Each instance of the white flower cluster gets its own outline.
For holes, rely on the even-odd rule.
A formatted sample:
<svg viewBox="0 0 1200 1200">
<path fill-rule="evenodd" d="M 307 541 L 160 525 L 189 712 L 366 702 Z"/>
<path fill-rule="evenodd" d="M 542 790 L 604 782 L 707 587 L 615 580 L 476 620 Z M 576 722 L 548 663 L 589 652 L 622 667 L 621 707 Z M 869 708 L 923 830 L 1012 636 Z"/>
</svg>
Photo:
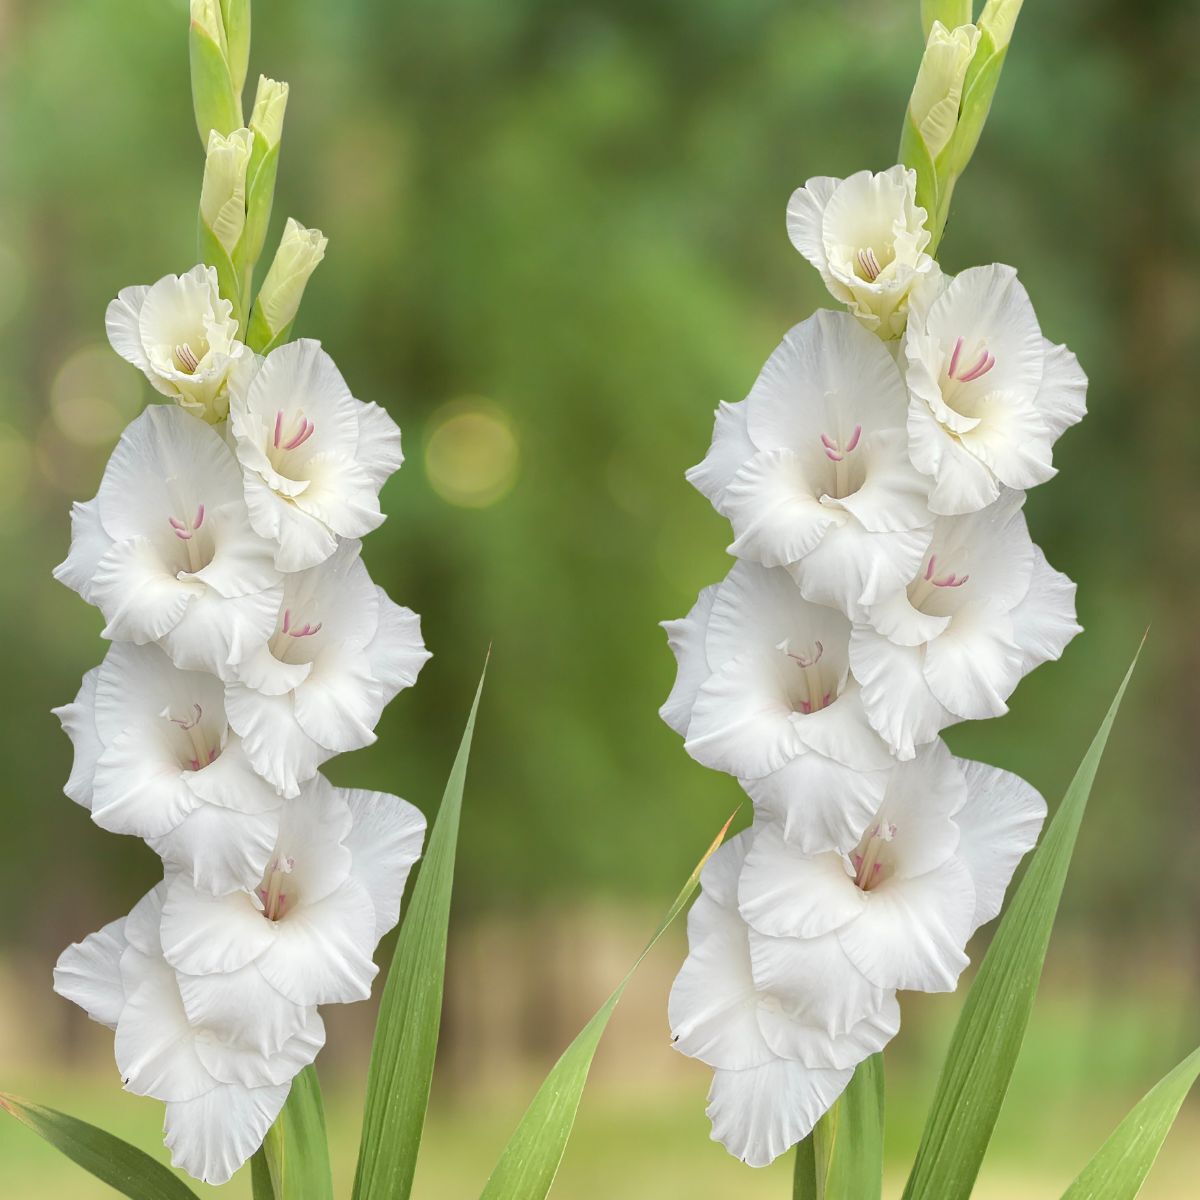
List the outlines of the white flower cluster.
<svg viewBox="0 0 1200 1200">
<path fill-rule="evenodd" d="M 687 618 L 665 624 L 679 673 L 662 715 L 698 762 L 736 776 L 754 803 L 754 826 L 723 847 L 707 865 L 688 925 L 690 953 L 673 989 L 669 1013 L 675 1047 L 715 1069 L 709 1107 L 714 1137 L 751 1165 L 764 1165 L 805 1136 L 846 1086 L 857 1063 L 881 1049 L 899 1028 L 898 990 L 953 991 L 974 929 L 996 916 L 1015 866 L 1036 840 L 1046 807 L 1033 788 L 1009 773 L 952 757 L 938 735 L 952 723 L 1001 715 L 1022 676 L 1058 655 L 1076 632 L 1073 583 L 1051 568 L 1031 540 L 1022 511 L 1025 489 L 1049 479 L 1054 440 L 1084 414 L 1086 380 L 1071 352 L 1044 339 L 1028 298 L 1011 267 L 992 265 L 946 277 L 925 250 L 929 239 L 912 172 L 898 166 L 883 173 L 812 179 L 792 197 L 787 216 L 791 239 L 850 312 L 821 311 L 788 332 L 744 401 L 718 409 L 711 451 L 687 477 L 733 525 L 735 564 L 724 581 L 704 590 Z"/>
<path fill-rule="evenodd" d="M 212 1183 L 223 1183 L 258 1148 L 285 1101 L 294 1075 L 313 1060 L 325 1037 L 317 1005 L 365 999 L 377 970 L 371 958 L 381 936 L 396 924 L 407 873 L 420 854 L 426 822 L 416 808 L 391 795 L 334 788 L 317 771 L 330 756 L 370 744 L 385 704 L 414 681 L 427 657 L 416 614 L 393 603 L 366 573 L 357 540 L 380 524 L 379 488 L 402 463 L 399 429 L 383 409 L 357 400 L 317 341 L 287 342 L 261 359 L 242 343 L 211 267 L 123 291 L 107 310 L 111 345 L 175 403 L 150 406 L 123 432 L 94 500 L 73 506 L 71 551 L 55 576 L 101 610 L 112 647 L 59 716 L 75 747 L 67 793 L 106 830 L 144 838 L 163 860 L 165 878 L 125 916 L 63 952 L 54 987 L 116 1033 L 115 1056 L 127 1089 L 166 1102 L 165 1133 L 175 1164 Z"/>
</svg>

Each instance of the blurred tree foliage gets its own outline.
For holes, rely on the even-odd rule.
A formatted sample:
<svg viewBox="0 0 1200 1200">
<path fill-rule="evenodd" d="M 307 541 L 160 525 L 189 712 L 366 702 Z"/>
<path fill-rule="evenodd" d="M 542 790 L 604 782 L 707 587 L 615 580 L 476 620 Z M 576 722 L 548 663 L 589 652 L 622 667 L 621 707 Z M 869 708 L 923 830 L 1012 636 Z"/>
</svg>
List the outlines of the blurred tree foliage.
<svg viewBox="0 0 1200 1200">
<path fill-rule="evenodd" d="M 258 0 L 252 68 L 292 82 L 274 226 L 289 214 L 328 233 L 330 253 L 311 284 L 296 331 L 321 336 L 359 396 L 385 403 L 404 428 L 409 462 L 384 493 L 390 519 L 366 546 L 369 567 L 390 592 L 422 613 L 434 661 L 384 717 L 377 746 L 332 765 L 333 778 L 398 791 L 428 810 L 435 803 L 487 644 L 496 646 L 469 784 L 458 889 L 460 909 L 565 902 L 587 895 L 667 897 L 740 796 L 734 782 L 694 765 L 655 715 L 674 670 L 657 621 L 686 611 L 698 589 L 725 573 L 727 528 L 681 477 L 706 449 L 715 402 L 740 398 L 783 331 L 827 300 L 816 274 L 789 248 L 782 219 L 788 194 L 808 176 L 889 166 L 920 49 L 916 0 L 345 0 Z M 1022 16 L 984 142 L 958 192 L 942 254 L 948 270 L 997 259 L 1017 265 L 1049 336 L 1076 349 L 1092 378 L 1089 419 L 1059 446 L 1060 477 L 1030 497 L 1030 523 L 1053 563 L 1079 580 L 1084 637 L 1020 688 L 1006 719 L 951 732 L 953 748 L 1022 772 L 1056 799 L 1146 625 L 1153 624 L 1149 656 L 1114 740 L 1069 891 L 1076 920 L 1132 935 L 1185 926 L 1197 903 L 1200 679 L 1197 369 L 1198 275 L 1196 5 L 1031 0 Z M 155 861 L 138 843 L 101 834 L 61 794 L 70 748 L 48 713 L 101 655 L 98 617 L 48 576 L 68 545 L 67 500 L 92 496 L 117 428 L 150 392 L 103 348 L 103 307 L 119 287 L 190 267 L 202 156 L 189 115 L 184 0 L 0 0 L 0 595 L 6 674 L 0 735 L 6 782 L 0 852 L 0 940 L 60 945 L 124 910 L 151 882 Z M 495 502 L 463 508 L 431 485 L 425 453 L 444 415 L 465 409 L 497 416 L 515 440 L 515 481 Z M 450 458 L 459 471 L 490 470 L 488 442 Z"/>
</svg>

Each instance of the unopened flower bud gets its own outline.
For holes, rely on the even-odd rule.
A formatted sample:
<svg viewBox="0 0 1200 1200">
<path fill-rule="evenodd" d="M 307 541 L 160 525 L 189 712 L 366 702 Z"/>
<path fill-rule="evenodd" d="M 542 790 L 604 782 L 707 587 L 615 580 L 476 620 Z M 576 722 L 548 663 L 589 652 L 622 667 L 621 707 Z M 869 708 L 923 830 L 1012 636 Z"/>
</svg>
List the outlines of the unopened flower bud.
<svg viewBox="0 0 1200 1200">
<path fill-rule="evenodd" d="M 226 137 L 213 130 L 210 135 L 200 200 L 200 219 L 227 253 L 231 255 L 241 237 L 246 218 L 246 179 L 253 143 L 253 135 L 249 129 L 238 129 Z"/>
<path fill-rule="evenodd" d="M 910 118 L 926 147 L 931 160 L 935 160 L 953 136 L 958 122 L 964 80 L 979 41 L 979 29 L 969 24 L 949 30 L 938 20 L 932 26 L 909 104 Z"/>
<path fill-rule="evenodd" d="M 249 127 L 257 135 L 261 135 L 268 149 L 278 145 L 281 136 L 282 127 L 290 86 L 285 82 L 277 82 L 265 76 L 260 76 Z"/>
<path fill-rule="evenodd" d="M 1007 47 L 1011 39 L 1014 25 L 1022 6 L 1023 0 L 987 0 L 978 22 L 981 31 L 990 37 L 994 51 L 999 51 Z"/>
<path fill-rule="evenodd" d="M 283 335 L 295 318 L 309 278 L 324 256 L 327 240 L 319 230 L 306 228 L 289 217 L 275 256 L 257 298 L 249 332 L 251 346 L 260 353 Z"/>
</svg>

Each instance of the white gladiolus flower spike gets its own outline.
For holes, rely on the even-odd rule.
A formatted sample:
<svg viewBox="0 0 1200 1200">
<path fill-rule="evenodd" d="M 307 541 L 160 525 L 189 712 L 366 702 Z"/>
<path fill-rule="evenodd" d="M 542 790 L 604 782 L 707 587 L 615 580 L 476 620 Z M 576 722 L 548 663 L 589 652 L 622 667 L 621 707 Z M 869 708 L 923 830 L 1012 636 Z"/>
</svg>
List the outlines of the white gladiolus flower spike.
<svg viewBox="0 0 1200 1200">
<path fill-rule="evenodd" d="M 904 344 L 910 402 L 908 425 L 912 462 L 933 481 L 929 506 L 940 514 L 960 514 L 982 509 L 998 498 L 1002 486 L 1024 490 L 1053 477 L 1052 448 L 1059 435 L 1085 415 L 1087 381 L 1073 353 L 1044 339 L 1030 301 L 1011 266 L 994 265 L 963 270 L 931 303 L 915 305 Z"/>
<path fill-rule="evenodd" d="M 144 837 L 171 868 L 184 872 L 198 889 L 218 893 L 231 892 L 262 876 L 276 843 L 283 800 L 274 787 L 255 774 L 236 735 L 227 726 L 221 681 L 205 673 L 178 670 L 157 646 L 113 645 L 101 666 L 89 671 L 74 703 L 55 710 L 73 743 L 76 756 L 66 795 L 90 810 L 94 821 L 110 831 Z"/>
<path fill-rule="evenodd" d="M 125 430 L 107 466 L 96 499 L 73 507 L 71 548 L 67 559 L 55 569 L 55 577 L 101 609 L 108 623 L 103 635 L 117 641 L 158 642 L 179 666 L 228 676 L 231 665 L 271 636 L 282 596 L 281 576 L 274 564 L 273 547 L 250 528 L 238 466 L 216 431 L 175 408 L 152 405 Z"/>
<path fill-rule="evenodd" d="M 247 754 L 257 771 L 290 797 L 330 756 L 374 743 L 374 728 L 386 704 L 402 689 L 412 685 L 430 655 L 422 641 L 419 616 L 395 604 L 380 587 L 373 584 L 361 560 L 359 542 L 345 540 L 327 562 L 286 577 L 279 614 L 269 638 L 239 664 L 225 692 L 231 726 L 241 735 Z"/>
<path fill-rule="evenodd" d="M 256 995 L 264 984 L 295 1005 L 351 1002 L 367 998 L 377 969 L 371 958 L 379 940 L 398 920 L 401 894 L 410 868 L 420 854 L 426 821 L 411 804 L 380 793 L 335 789 L 318 775 L 283 810 L 278 843 L 261 879 L 252 889 L 219 898 L 204 893 L 182 875 L 169 882 L 163 914 L 162 940 L 165 957 L 183 975 L 195 977 L 188 983 L 196 1003 L 202 1003 L 208 989 L 239 990 L 239 982 L 224 977 L 248 969 L 245 996 Z"/>
<path fill-rule="evenodd" d="M 785 955 L 774 954 L 771 986 L 763 987 L 749 932 L 737 909 L 738 879 L 756 832 L 747 830 L 718 850 L 701 874 L 702 893 L 688 915 L 689 955 L 672 988 L 668 1009 L 674 1048 L 715 1068 L 708 1112 L 713 1124 L 713 1138 L 751 1166 L 764 1166 L 804 1137 L 845 1088 L 857 1064 L 882 1048 L 899 1029 L 899 1010 L 894 993 L 873 987 L 848 965 L 833 939 L 828 939 L 827 969 L 840 973 L 819 978 L 813 956 L 802 953 L 791 973 Z"/>
<path fill-rule="evenodd" d="M 383 408 L 354 399 L 329 355 L 312 339 L 301 339 L 272 350 L 252 377 L 239 381 L 231 401 L 230 427 L 244 474 L 245 496 L 254 530 L 276 544 L 275 561 L 281 571 L 293 572 L 316 566 L 333 554 L 340 538 L 360 538 L 383 522 L 378 496 L 383 483 L 402 463 L 400 431 Z"/>
<path fill-rule="evenodd" d="M 213 424 L 225 419 L 229 407 L 228 384 L 232 370 L 250 360 L 250 353 L 240 340 L 230 301 L 220 298 L 215 268 L 198 265 L 182 276 L 168 275 L 153 285 L 124 288 L 108 307 L 105 324 L 112 349 L 143 372 L 157 391 L 173 399 L 183 408 Z"/>
<path fill-rule="evenodd" d="M 954 759 L 940 741 L 894 769 L 883 805 L 853 853 L 806 856 L 787 843 L 777 828 L 767 826 L 753 839 L 739 881 L 740 912 L 751 928 L 751 944 L 764 968 L 757 977 L 760 984 L 770 983 L 770 944 L 756 944 L 756 937 L 784 940 L 793 956 L 797 942 L 824 965 L 831 938 L 864 983 L 876 987 L 950 992 L 968 961 L 964 946 L 974 930 L 997 914 L 1015 866 L 1035 842 L 1046 813 L 1044 801 L 1028 784 L 1006 771 Z"/>
<path fill-rule="evenodd" d="M 1022 509 L 1024 492 L 1007 492 L 989 508 L 967 516 L 939 518 L 928 554 L 906 589 L 867 611 L 867 621 L 855 625 L 848 654 L 868 720 L 901 759 L 912 758 L 916 747 L 933 739 L 942 729 L 961 720 L 1002 716 L 1019 681 L 1039 664 L 1059 658 L 1069 641 L 1081 630 L 1075 618 L 1075 584 L 1049 566 L 1042 551 L 1031 541 Z"/>
<path fill-rule="evenodd" d="M 670 642 L 679 662 L 676 685 L 660 715 L 685 738 L 685 749 L 699 762 L 739 777 L 756 796 L 778 808 L 795 807 L 796 836 L 811 849 L 846 848 L 857 841 L 882 797 L 882 771 L 893 763 L 887 747 L 869 725 L 848 660 L 851 623 L 835 610 L 805 601 L 786 571 L 737 562 L 723 583 L 705 591 L 687 618 L 666 624 Z"/>
<path fill-rule="evenodd" d="M 904 333 L 910 295 L 936 280 L 940 272 L 936 263 L 926 251 L 931 235 L 926 226 L 927 212 L 916 203 L 916 175 L 898 164 L 877 175 L 863 170 L 843 180 L 816 176 L 792 194 L 787 211 L 787 229 L 793 245 L 819 271 L 831 294 L 868 328 L 886 340 Z"/>
<path fill-rule="evenodd" d="M 807 599 L 838 608 L 852 616 L 908 582 L 927 549 L 933 516 L 928 507 L 928 482 L 909 460 L 906 428 L 908 397 L 900 372 L 887 349 L 847 314 L 821 311 L 791 330 L 767 363 L 746 400 L 719 411 L 712 446 L 704 461 L 687 476 L 732 523 L 735 538 L 729 552 L 771 567 L 787 567 Z"/>
<path fill-rule="evenodd" d="M 65 950 L 55 969 L 55 990 L 84 1009 L 91 1017 L 115 1030 L 117 1063 L 129 1092 L 158 1099 L 166 1103 L 165 1136 L 174 1165 L 211 1184 L 224 1184 L 257 1149 L 282 1108 L 295 1075 L 312 1061 L 324 1042 L 324 1026 L 315 1008 L 301 1011 L 283 1043 L 268 1057 L 244 1042 L 242 1034 L 249 1012 L 217 1025 L 192 1023 L 184 1009 L 175 971 L 163 960 L 158 932 L 163 890 L 161 885 L 140 901 L 131 914 Z"/>
</svg>

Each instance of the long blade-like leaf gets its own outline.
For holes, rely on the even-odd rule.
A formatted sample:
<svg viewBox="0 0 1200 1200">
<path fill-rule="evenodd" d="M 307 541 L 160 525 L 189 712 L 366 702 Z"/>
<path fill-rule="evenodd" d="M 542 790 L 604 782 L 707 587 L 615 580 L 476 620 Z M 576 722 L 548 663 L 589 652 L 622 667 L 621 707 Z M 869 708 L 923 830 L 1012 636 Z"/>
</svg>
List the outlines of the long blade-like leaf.
<svg viewBox="0 0 1200 1200">
<path fill-rule="evenodd" d="M 1062 1200 L 1133 1200 L 1139 1193 L 1183 1102 L 1200 1074 L 1200 1049 L 1197 1049 L 1166 1076 L 1134 1107 L 1063 1195 Z"/>
<path fill-rule="evenodd" d="M 732 820 L 732 815 L 697 865 L 629 972 L 554 1065 L 539 1089 L 501 1155 L 481 1194 L 481 1200 L 541 1200 L 548 1194 L 563 1157 L 597 1046 L 612 1014 L 634 972 L 687 903 L 697 885 L 702 867 L 721 844 Z"/>
<path fill-rule="evenodd" d="M 846 1091 L 818 1123 L 810 1136 L 797 1145 L 793 1184 L 793 1200 L 880 1200 L 882 1192 L 884 1108 L 883 1063 L 881 1054 L 876 1054 L 859 1065 Z"/>
<path fill-rule="evenodd" d="M 131 1200 L 197 1200 L 196 1194 L 169 1169 L 137 1148 L 96 1127 L 62 1113 L 0 1092 L 0 1108 L 8 1112 L 77 1164 L 103 1182 Z"/>
<path fill-rule="evenodd" d="M 1102 753 L 1136 662 L 1136 655 L 1099 729 L 1079 767 L 1001 923 L 969 993 L 951 1043 L 903 1200 L 968 1200 L 1001 1107 L 1028 1024 L 1070 859 Z"/>
<path fill-rule="evenodd" d="M 429 1097 L 441 1017 L 449 914 L 460 814 L 470 748 L 483 682 L 481 678 L 411 897 L 384 989 L 372 1050 L 363 1125 L 353 1196 L 355 1200 L 407 1200 L 411 1189 Z"/>
<path fill-rule="evenodd" d="M 310 1065 L 294 1079 L 285 1107 L 267 1135 L 260 1153 L 265 1162 L 274 1200 L 333 1200 L 333 1190 L 322 1096 L 315 1068 Z M 251 1180 L 257 1189 L 260 1185 L 256 1177 Z"/>
</svg>

